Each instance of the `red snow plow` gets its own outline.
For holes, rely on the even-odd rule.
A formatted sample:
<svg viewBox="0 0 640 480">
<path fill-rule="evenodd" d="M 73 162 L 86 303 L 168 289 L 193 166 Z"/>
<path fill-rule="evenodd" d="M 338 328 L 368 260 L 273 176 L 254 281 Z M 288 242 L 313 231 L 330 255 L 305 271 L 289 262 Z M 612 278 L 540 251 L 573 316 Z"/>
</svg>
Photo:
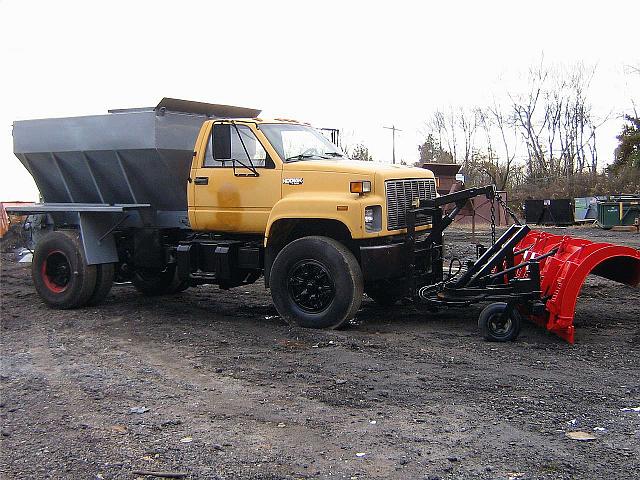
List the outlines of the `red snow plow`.
<svg viewBox="0 0 640 480">
<path fill-rule="evenodd" d="M 465 306 L 477 303 L 492 301 L 481 313 L 478 320 L 480 331 L 488 341 L 513 341 L 519 333 L 521 320 L 524 316 L 571 343 L 575 342 L 573 321 L 577 299 L 587 275 L 593 274 L 631 286 L 640 285 L 640 251 L 631 247 L 603 243 L 531 230 L 527 225 L 520 225 L 515 216 L 510 212 L 517 224 L 513 225 L 489 247 L 480 249 L 477 260 L 467 264 L 465 269 L 458 259 L 459 268 L 452 272 L 455 259 L 451 260 L 448 276 L 444 273 L 441 249 L 433 247 L 442 245 L 442 233 L 469 198 L 485 194 L 490 200 L 501 202 L 493 187 L 487 186 L 462 191 L 421 202 L 419 206 L 407 212 L 407 237 L 412 250 L 429 252 L 426 263 L 430 265 L 428 278 L 415 273 L 421 260 L 416 257 L 410 266 L 415 280 L 415 297 L 431 306 Z M 416 217 L 428 214 L 433 220 L 433 227 L 428 237 L 418 240 L 415 231 Z M 450 204 L 456 205 L 448 214 L 443 215 L 443 207 Z M 434 284 L 433 278 L 442 280 Z"/>
<path fill-rule="evenodd" d="M 541 296 L 546 299 L 546 313 L 537 315 L 530 315 L 531 320 L 571 343 L 575 342 L 573 322 L 577 298 L 587 275 L 593 274 L 631 286 L 637 287 L 640 283 L 640 251 L 631 247 L 615 245 L 607 243 L 597 243 L 582 239 L 536 231 L 531 231 L 516 247 L 517 255 L 514 260 L 519 263 L 542 257 L 539 261 Z M 528 274 L 525 268 L 518 275 L 523 278 Z M 555 252 L 552 256 L 544 256 L 551 252 Z"/>
</svg>

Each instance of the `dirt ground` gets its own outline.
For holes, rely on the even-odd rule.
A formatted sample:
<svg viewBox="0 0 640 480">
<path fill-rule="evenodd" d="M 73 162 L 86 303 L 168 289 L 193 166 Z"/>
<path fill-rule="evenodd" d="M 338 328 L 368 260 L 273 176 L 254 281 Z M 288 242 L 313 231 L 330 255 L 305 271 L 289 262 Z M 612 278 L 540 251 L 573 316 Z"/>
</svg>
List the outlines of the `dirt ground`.
<svg viewBox="0 0 640 480">
<path fill-rule="evenodd" d="M 410 304 L 383 311 L 367 298 L 351 327 L 340 331 L 312 331 L 289 327 L 278 317 L 260 281 L 251 287 L 225 291 L 206 286 L 163 298 L 144 298 L 129 286 L 115 286 L 104 305 L 73 311 L 55 311 L 45 307 L 34 292 L 28 267 L 5 255 L 2 260 L 0 446 L 0 478 L 136 479 L 140 470 L 184 473 L 192 479 L 376 478 L 403 479 L 570 479 L 637 479 L 640 468 L 640 411 L 627 410 L 640 406 L 640 291 L 595 277 L 588 279 L 578 305 L 576 343 L 574 347 L 528 323 L 515 343 L 490 344 L 478 337 L 476 322 L 480 307 L 429 313 Z M 640 235 L 581 227 L 560 232 L 640 247 Z M 575 441 L 565 434 L 581 430 L 596 437 L 591 441 Z M 454 230 L 447 244 L 468 243 L 468 234 Z M 487 242 L 486 233 L 475 240 Z"/>
</svg>

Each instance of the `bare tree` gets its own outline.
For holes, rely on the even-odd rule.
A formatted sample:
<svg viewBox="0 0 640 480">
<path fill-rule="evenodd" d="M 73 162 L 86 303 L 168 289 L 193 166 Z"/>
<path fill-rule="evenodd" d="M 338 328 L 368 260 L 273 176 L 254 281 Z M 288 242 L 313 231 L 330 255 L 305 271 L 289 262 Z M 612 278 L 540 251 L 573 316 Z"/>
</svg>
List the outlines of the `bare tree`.
<svg viewBox="0 0 640 480">
<path fill-rule="evenodd" d="M 625 65 L 625 74 L 628 73 L 632 75 L 640 75 L 640 63 L 639 63 L 635 65 Z M 631 98 L 630 100 L 632 108 L 633 113 L 633 117 L 638 118 L 640 118 L 635 99 Z"/>
<path fill-rule="evenodd" d="M 530 176 L 534 176 L 536 173 L 547 174 L 547 166 L 545 160 L 545 150 L 541 142 L 541 136 L 546 126 L 546 118 L 540 123 L 537 118 L 538 112 L 543 109 L 539 105 L 543 92 L 543 88 L 549 73 L 541 68 L 532 68 L 530 71 L 530 84 L 527 92 L 514 98 L 514 96 L 510 95 L 516 123 L 521 129 L 520 133 L 526 145 L 528 153 L 527 164 L 527 171 Z"/>
<path fill-rule="evenodd" d="M 529 183 L 544 180 L 571 178 L 575 175 L 595 175 L 598 167 L 598 154 L 596 140 L 596 131 L 605 120 L 596 119 L 589 101 L 589 87 L 596 68 L 579 64 L 568 66 L 559 65 L 547 66 L 542 61 L 529 69 L 527 86 L 519 92 L 506 93 L 507 103 L 494 100 L 492 105 L 473 108 L 453 107 L 435 112 L 427 123 L 428 131 L 425 138 L 450 153 L 456 163 L 462 164 L 466 175 L 476 181 L 491 181 L 502 189 L 525 181 Z M 523 169 L 518 166 L 519 160 L 523 161 Z"/>
<path fill-rule="evenodd" d="M 518 140 L 518 132 L 516 128 L 514 115 L 510 112 L 505 114 L 503 107 L 497 103 L 494 98 L 493 104 L 485 109 L 480 109 L 481 113 L 480 117 L 486 137 L 488 156 L 493 171 L 496 173 L 492 176 L 493 182 L 500 190 L 504 190 L 507 186 L 511 179 L 512 168 L 516 159 Z"/>
<path fill-rule="evenodd" d="M 593 118 L 592 109 L 587 97 L 587 91 L 595 70 L 579 64 L 567 69 L 551 69 L 541 64 L 530 70 L 528 90 L 523 94 L 510 96 L 517 126 L 527 148 L 527 173 L 532 178 L 544 178 L 558 176 L 570 176 L 576 173 L 595 172 L 597 168 L 596 130 L 598 126 Z"/>
<path fill-rule="evenodd" d="M 429 131 L 434 132 L 442 148 L 451 154 L 454 164 L 458 161 L 457 155 L 456 134 L 456 123 L 452 107 L 447 114 L 440 110 L 434 112 L 430 120 L 426 124 Z"/>
<path fill-rule="evenodd" d="M 457 124 L 463 136 L 463 145 L 464 149 L 463 166 L 467 166 L 472 159 L 474 148 L 475 133 L 478 126 L 477 109 L 474 109 L 470 111 L 460 108 L 457 117 Z"/>
</svg>

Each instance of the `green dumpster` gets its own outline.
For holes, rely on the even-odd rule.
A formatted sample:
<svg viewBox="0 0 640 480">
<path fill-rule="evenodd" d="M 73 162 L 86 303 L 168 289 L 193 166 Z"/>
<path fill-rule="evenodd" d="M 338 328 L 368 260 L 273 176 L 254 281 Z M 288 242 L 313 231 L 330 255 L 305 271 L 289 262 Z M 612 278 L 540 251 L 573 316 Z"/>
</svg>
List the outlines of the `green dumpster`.
<svg viewBox="0 0 640 480">
<path fill-rule="evenodd" d="M 635 224 L 636 218 L 640 217 L 640 197 L 624 198 L 598 201 L 597 208 L 597 216 L 599 226 L 604 229 L 609 229 L 615 226 L 629 226 Z"/>
</svg>

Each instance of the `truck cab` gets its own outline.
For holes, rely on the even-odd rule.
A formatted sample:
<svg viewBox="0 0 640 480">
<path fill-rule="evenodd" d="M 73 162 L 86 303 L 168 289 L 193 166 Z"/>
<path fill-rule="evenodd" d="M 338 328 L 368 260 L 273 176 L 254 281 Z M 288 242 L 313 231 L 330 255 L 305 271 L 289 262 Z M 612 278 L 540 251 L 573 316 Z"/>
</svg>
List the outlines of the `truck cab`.
<svg viewBox="0 0 640 480">
<path fill-rule="evenodd" d="M 209 121 L 204 123 L 196 142 L 188 189 L 189 220 L 193 230 L 264 234 L 267 241 L 273 225 L 282 219 L 333 220 L 345 226 L 353 239 L 368 239 L 401 233 L 403 225 L 402 210 L 418 199 L 434 198 L 435 194 L 435 178 L 429 170 L 353 160 L 312 127 L 298 122 L 279 120 L 265 120 L 251 119 Z"/>
</svg>

